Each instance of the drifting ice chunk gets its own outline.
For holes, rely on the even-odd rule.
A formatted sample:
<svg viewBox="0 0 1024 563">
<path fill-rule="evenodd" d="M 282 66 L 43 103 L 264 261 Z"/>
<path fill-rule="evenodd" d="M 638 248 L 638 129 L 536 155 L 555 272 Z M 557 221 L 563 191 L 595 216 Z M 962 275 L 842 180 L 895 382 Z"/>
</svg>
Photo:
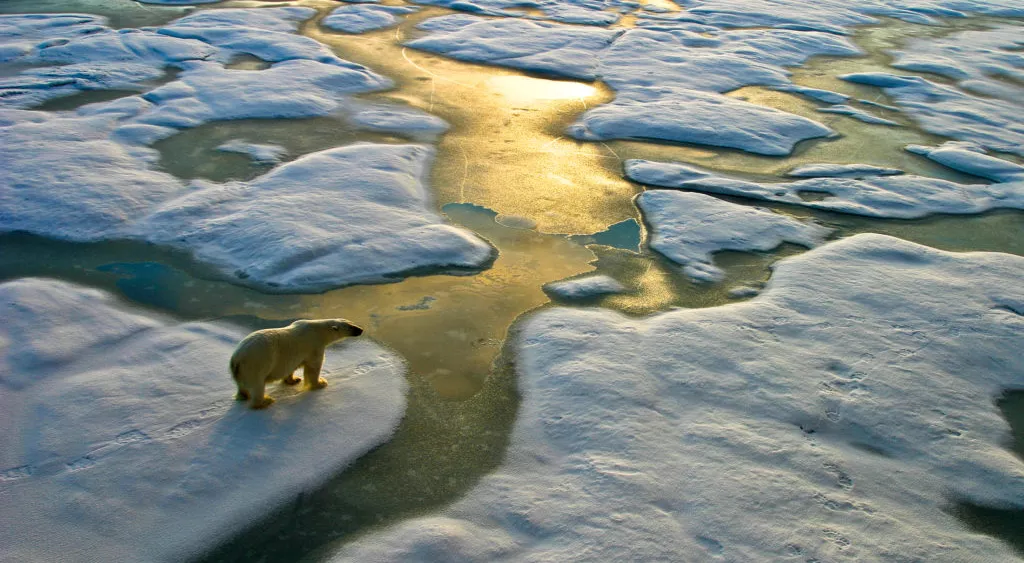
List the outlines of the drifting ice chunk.
<svg viewBox="0 0 1024 563">
<path fill-rule="evenodd" d="M 577 300 L 594 298 L 604 295 L 625 292 L 626 288 L 618 281 L 608 275 L 593 275 L 565 281 L 549 283 L 543 287 L 546 292 L 559 298 L 569 300 Z"/>
</svg>

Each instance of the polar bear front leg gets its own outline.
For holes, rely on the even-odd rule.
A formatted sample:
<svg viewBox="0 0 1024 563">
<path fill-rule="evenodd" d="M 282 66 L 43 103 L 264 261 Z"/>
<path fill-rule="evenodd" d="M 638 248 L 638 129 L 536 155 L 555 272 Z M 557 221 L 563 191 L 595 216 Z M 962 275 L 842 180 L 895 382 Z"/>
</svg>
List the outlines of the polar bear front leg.
<svg viewBox="0 0 1024 563">
<path fill-rule="evenodd" d="M 324 359 L 324 352 L 322 348 L 319 352 L 314 352 L 310 357 L 306 359 L 303 365 L 303 379 L 306 387 L 311 390 L 320 389 L 327 386 L 327 381 L 319 377 Z"/>
</svg>

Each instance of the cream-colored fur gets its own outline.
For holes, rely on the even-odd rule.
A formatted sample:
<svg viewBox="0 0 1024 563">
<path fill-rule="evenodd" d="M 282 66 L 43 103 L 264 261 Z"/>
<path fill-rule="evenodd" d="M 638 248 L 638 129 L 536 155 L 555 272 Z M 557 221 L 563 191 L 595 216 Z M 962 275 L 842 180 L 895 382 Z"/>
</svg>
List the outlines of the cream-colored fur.
<svg viewBox="0 0 1024 563">
<path fill-rule="evenodd" d="M 327 381 L 319 377 L 324 358 L 325 347 L 343 338 L 358 336 L 364 331 L 344 319 L 297 320 L 287 327 L 255 331 L 241 341 L 232 356 L 230 362 L 231 373 L 238 387 L 237 400 L 249 400 L 250 407 L 256 409 L 265 408 L 275 401 L 264 394 L 267 382 L 281 381 L 292 386 L 300 381 L 293 374 L 298 367 L 303 366 L 303 380 L 307 389 L 319 389 L 327 386 Z"/>
</svg>

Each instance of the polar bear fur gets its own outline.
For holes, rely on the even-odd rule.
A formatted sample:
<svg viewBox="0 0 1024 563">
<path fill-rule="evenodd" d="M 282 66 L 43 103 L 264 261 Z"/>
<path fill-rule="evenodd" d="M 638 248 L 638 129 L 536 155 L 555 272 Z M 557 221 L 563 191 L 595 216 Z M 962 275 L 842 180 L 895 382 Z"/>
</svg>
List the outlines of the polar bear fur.
<svg viewBox="0 0 1024 563">
<path fill-rule="evenodd" d="M 267 382 L 281 381 L 292 386 L 300 381 L 293 374 L 298 367 L 303 366 L 303 381 L 308 389 L 321 389 L 328 383 L 319 377 L 326 347 L 342 338 L 360 336 L 364 330 L 344 319 L 324 319 L 320 320 L 299 320 L 286 327 L 255 331 L 242 340 L 231 357 L 230 368 L 232 376 L 238 387 L 237 400 L 249 400 L 250 407 L 254 409 L 266 408 L 275 400 L 264 395 Z"/>
</svg>

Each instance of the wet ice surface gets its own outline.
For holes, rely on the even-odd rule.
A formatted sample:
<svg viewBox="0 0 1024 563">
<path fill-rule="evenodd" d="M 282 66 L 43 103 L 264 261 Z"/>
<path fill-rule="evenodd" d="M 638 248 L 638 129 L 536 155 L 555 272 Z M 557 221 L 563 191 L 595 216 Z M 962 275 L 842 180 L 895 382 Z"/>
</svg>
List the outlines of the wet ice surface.
<svg viewBox="0 0 1024 563">
<path fill-rule="evenodd" d="M 328 350 L 323 373 L 330 385 L 315 393 L 273 384 L 267 392 L 278 401 L 265 411 L 253 411 L 232 398 L 236 390 L 224 363 L 245 330 L 224 323 L 184 323 L 130 309 L 103 292 L 53 280 L 29 278 L 0 284 L 1 340 L 0 411 L 0 523 L 5 531 L 0 557 L 13 560 L 91 560 L 178 561 L 193 557 L 240 530 L 258 513 L 289 503 L 391 436 L 403 415 L 407 387 L 402 359 L 368 340 L 352 340 Z"/>
<path fill-rule="evenodd" d="M 552 309 L 531 317 L 517 341 L 519 386 L 523 399 L 504 466 L 441 515 L 414 519 L 349 544 L 338 553 L 336 561 L 400 560 L 404 561 L 524 559 L 604 561 L 617 558 L 747 560 L 773 558 L 872 560 L 915 554 L 924 559 L 1015 559 L 1009 548 L 995 539 L 969 532 L 942 509 L 949 496 L 989 505 L 1024 506 L 1024 463 L 1003 447 L 1010 431 L 991 400 L 1004 388 L 1024 385 L 1024 374 L 1014 369 L 1024 329 L 1023 259 L 1005 254 L 948 254 L 883 236 L 860 235 L 781 262 L 767 290 L 749 303 L 709 309 L 675 311 L 639 320 L 600 310 Z"/>
<path fill-rule="evenodd" d="M 948 514 L 957 513 L 976 530 L 1006 538 L 988 511 L 1014 515 L 1023 508 L 1020 461 L 1006 454 L 1007 430 L 990 403 L 1007 386 L 1022 386 L 1008 347 L 1020 345 L 1020 261 L 994 255 L 955 257 L 875 236 L 826 244 L 784 265 L 760 298 L 773 261 L 835 237 L 876 229 L 958 251 L 985 248 L 1020 253 L 1020 213 L 1009 210 L 973 218 L 943 216 L 1022 208 L 1019 154 L 1020 45 L 1015 24 L 941 34 L 971 14 L 1024 16 L 1017 2 L 960 0 L 837 2 L 707 0 L 639 9 L 631 2 L 539 3 L 529 9 L 509 0 L 433 1 L 418 7 L 303 2 L 304 6 L 198 9 L 176 23 L 155 7 L 149 29 L 119 31 L 88 15 L 0 19 L 0 105 L 48 112 L 5 111 L 1 120 L 0 227 L 91 244 L 24 242 L 21 233 L 3 237 L 31 262 L 4 271 L 43 272 L 113 288 L 137 302 L 193 317 L 242 313 L 271 325 L 291 315 L 354 315 L 411 365 L 410 419 L 393 439 L 293 509 L 247 511 L 252 528 L 213 554 L 215 559 L 319 557 L 362 530 L 442 507 L 496 466 L 498 471 L 443 515 L 373 531 L 341 555 L 357 560 L 539 558 L 604 560 L 629 557 L 863 559 L 911 556 L 1012 558 L 996 540 L 967 532 Z M 864 50 L 851 25 L 879 22 L 878 15 L 923 25 L 885 59 L 873 45 L 862 68 L 808 57 L 857 57 Z M 488 369 L 514 319 L 549 298 L 559 304 L 605 307 L 639 315 L 755 297 L 748 305 L 630 319 L 605 311 L 557 309 L 526 318 L 498 368 Z M 308 292 L 409 273 L 471 270 L 491 266 L 473 277 L 422 276 L 387 286 L 354 286 L 321 295 L 267 295 L 239 287 Z M 525 399 L 505 464 L 498 468 L 516 406 L 513 364 Z M 554 82 L 455 59 L 603 83 Z M 0 486 L 32 475 L 28 463 L 0 472 Z M 181 267 L 167 250 L 175 248 L 201 262 Z M 196 533 L 192 550 L 221 539 Z M 96 265 L 75 255 L 121 256 Z M 67 257 L 64 267 L 45 264 L 50 254 Z M 41 338 L 20 347 L 46 351 Z"/>
</svg>

